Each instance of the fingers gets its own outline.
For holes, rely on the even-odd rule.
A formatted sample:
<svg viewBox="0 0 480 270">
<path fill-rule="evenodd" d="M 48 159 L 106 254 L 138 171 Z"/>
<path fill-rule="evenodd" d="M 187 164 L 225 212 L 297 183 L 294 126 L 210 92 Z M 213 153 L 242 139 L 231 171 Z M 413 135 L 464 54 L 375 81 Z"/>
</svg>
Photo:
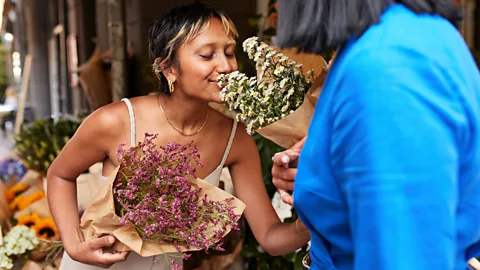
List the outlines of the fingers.
<svg viewBox="0 0 480 270">
<path fill-rule="evenodd" d="M 280 196 L 282 200 L 282 201 L 288 204 L 293 205 L 293 196 L 289 194 L 286 190 L 280 189 L 278 189 L 279 194 L 280 192 Z"/>
<path fill-rule="evenodd" d="M 95 238 L 88 241 L 87 241 L 89 246 L 91 250 L 96 250 L 101 249 L 105 247 L 111 247 L 115 241 L 115 237 L 110 235 L 108 236 L 104 236 L 99 238 Z"/>
<path fill-rule="evenodd" d="M 114 236 L 108 235 L 110 236 L 104 236 L 99 238 L 95 238 L 78 244 L 76 249 L 72 254 L 68 254 L 75 260 L 84 263 L 104 268 L 109 268 L 115 263 L 121 262 L 126 260 L 129 254 L 129 251 L 121 252 L 110 252 L 105 250 L 112 246 L 116 240 Z"/>
<path fill-rule="evenodd" d="M 296 168 L 291 169 L 280 167 L 276 167 L 275 165 L 272 169 L 272 177 L 274 185 L 278 188 L 289 190 L 293 190 L 293 182 L 296 176 L 297 170 Z"/>
<path fill-rule="evenodd" d="M 112 265 L 116 263 L 125 261 L 130 253 L 128 251 L 111 253 L 105 252 L 104 252 L 100 249 L 95 252 L 98 258 L 99 263 L 100 261 L 100 266 L 104 268 L 108 268 Z"/>
<path fill-rule="evenodd" d="M 283 167 L 286 165 L 287 165 L 293 161 L 295 161 L 297 160 L 300 153 L 298 150 L 285 150 L 285 151 L 275 154 L 272 159 L 275 166 Z"/>
</svg>

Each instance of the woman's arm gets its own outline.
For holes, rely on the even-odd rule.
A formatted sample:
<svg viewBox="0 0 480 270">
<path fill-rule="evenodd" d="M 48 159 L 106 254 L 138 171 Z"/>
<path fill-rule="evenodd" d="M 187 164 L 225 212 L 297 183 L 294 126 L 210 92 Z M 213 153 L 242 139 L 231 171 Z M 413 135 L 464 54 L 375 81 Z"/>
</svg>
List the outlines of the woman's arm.
<svg viewBox="0 0 480 270">
<path fill-rule="evenodd" d="M 287 224 L 281 222 L 272 206 L 271 201 L 267 193 L 262 177 L 260 160 L 257 148 L 253 138 L 246 133 L 243 125 L 239 125 L 231 153 L 233 163 L 230 168 L 236 196 L 246 204 L 246 208 L 244 214 L 255 237 L 264 250 L 274 256 L 286 254 L 292 252 L 305 245 L 309 240 L 309 234 L 302 222 Z"/>
<path fill-rule="evenodd" d="M 119 116 L 112 112 L 110 107 L 100 109 L 85 119 L 69 142 L 65 146 L 49 168 L 47 176 L 47 195 L 52 215 L 59 230 L 66 252 L 74 259 L 86 263 L 103 267 L 107 267 L 115 262 L 125 260 L 126 253 L 110 254 L 102 254 L 101 248 L 107 246 L 111 246 L 115 239 L 112 237 L 104 237 L 85 242 L 79 226 L 79 221 L 77 199 L 76 178 L 93 164 L 106 160 L 109 148 L 116 139 L 117 130 L 121 130 Z"/>
</svg>

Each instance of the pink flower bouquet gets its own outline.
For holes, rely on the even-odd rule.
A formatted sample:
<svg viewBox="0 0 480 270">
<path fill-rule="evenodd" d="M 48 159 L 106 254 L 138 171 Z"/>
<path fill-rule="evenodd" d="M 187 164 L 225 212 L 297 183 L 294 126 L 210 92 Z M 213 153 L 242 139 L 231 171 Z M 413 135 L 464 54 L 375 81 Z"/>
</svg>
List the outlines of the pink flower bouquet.
<svg viewBox="0 0 480 270">
<path fill-rule="evenodd" d="M 241 201 L 220 189 L 196 178 L 194 165 L 202 166 L 197 148 L 193 146 L 193 142 L 187 145 L 173 143 L 157 148 L 153 141 L 157 135 L 146 134 L 144 142 L 126 150 L 121 146 L 117 152 L 120 158 L 120 164 L 102 187 L 92 205 L 88 207 L 81 219 L 81 227 L 86 239 L 109 234 L 113 235 L 120 241 L 113 246 L 114 251 L 132 250 L 143 256 L 148 256 L 205 249 L 221 249 L 221 245 L 216 245 L 229 231 L 237 229 L 237 222 L 246 206 Z M 174 268 L 178 266 L 173 259 Z"/>
</svg>

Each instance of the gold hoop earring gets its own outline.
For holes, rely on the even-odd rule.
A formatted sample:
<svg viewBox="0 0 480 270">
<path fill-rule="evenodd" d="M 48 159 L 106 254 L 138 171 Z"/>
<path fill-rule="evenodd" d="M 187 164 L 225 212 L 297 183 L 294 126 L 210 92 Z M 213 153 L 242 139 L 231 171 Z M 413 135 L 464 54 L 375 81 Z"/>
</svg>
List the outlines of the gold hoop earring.
<svg viewBox="0 0 480 270">
<path fill-rule="evenodd" d="M 168 85 L 170 93 L 173 93 L 174 92 L 174 88 L 173 81 L 168 80 Z"/>
</svg>

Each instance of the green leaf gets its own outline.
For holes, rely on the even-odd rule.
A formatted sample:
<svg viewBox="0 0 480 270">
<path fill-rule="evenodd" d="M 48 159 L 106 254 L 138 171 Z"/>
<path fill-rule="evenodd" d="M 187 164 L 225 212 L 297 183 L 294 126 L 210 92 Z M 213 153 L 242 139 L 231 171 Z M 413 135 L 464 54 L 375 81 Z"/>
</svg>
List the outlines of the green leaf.
<svg viewBox="0 0 480 270">
<path fill-rule="evenodd" d="M 257 16 L 252 16 L 248 18 L 249 25 L 253 27 L 257 27 L 259 24 L 262 17 L 262 15 L 255 15 Z"/>
</svg>

